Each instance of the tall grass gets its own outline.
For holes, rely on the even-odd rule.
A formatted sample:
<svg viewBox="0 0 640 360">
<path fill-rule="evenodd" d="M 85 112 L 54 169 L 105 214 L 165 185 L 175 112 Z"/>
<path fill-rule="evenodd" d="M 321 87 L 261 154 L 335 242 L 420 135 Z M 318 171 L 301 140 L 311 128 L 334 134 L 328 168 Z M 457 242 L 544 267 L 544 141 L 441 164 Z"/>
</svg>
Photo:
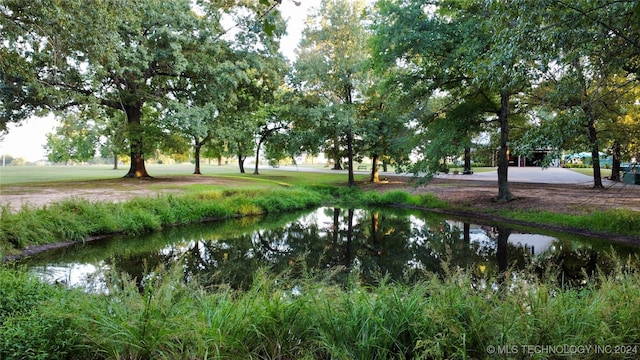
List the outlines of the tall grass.
<svg viewBox="0 0 640 360">
<path fill-rule="evenodd" d="M 0 267 L 0 287 L 4 301 L 0 307 L 0 358 L 191 359 L 475 359 L 495 358 L 496 354 L 486 351 L 490 346 L 515 348 L 521 351 L 528 345 L 560 346 L 565 345 L 583 346 L 635 344 L 634 357 L 640 352 L 640 273 L 620 266 L 611 274 L 602 276 L 584 289 L 564 289 L 556 285 L 553 277 L 538 279 L 524 277 L 515 273 L 479 279 L 464 271 L 453 269 L 445 279 L 425 274 L 424 281 L 413 286 L 391 283 L 381 279 L 378 286 L 363 286 L 355 276 L 344 286 L 315 277 L 303 279 L 260 273 L 248 291 L 233 290 L 224 286 L 206 290 L 193 281 L 185 283 L 179 266 L 168 272 L 158 268 L 140 284 L 132 279 L 111 278 L 109 290 L 107 294 L 89 294 L 42 284 L 20 272 Z M 597 359 L 603 355 L 592 352 L 579 354 L 581 359 Z M 521 353 L 515 357 L 529 358 Z"/>
<path fill-rule="evenodd" d="M 640 237 L 640 212 L 631 210 L 610 209 L 612 210 L 598 211 L 587 214 L 576 215 L 570 214 L 554 213 L 546 211 L 518 211 L 498 212 L 499 214 L 508 218 L 523 220 L 533 223 L 562 225 L 563 226 L 576 229 L 583 229 L 604 232 L 614 234 L 620 234 Z"/>
<path fill-rule="evenodd" d="M 99 202 L 78 198 L 68 199 L 39 208 L 25 206 L 17 211 L 12 211 L 7 207 L 3 207 L 0 217 L 0 252 L 11 253 L 30 246 L 47 244 L 65 241 L 80 241 L 92 236 L 114 234 L 114 233 L 139 234 L 150 232 L 166 226 L 227 218 L 270 213 L 279 213 L 308 208 L 330 202 L 351 205 L 385 205 L 401 203 L 434 208 L 447 206 L 432 195 L 413 196 L 403 191 L 393 191 L 385 193 L 367 192 L 354 188 L 326 186 L 313 186 L 306 188 L 277 188 L 209 191 L 177 195 L 161 195 L 154 197 L 141 197 L 122 202 Z"/>
<path fill-rule="evenodd" d="M 42 283 L 37 279 L 27 273 L 10 269 L 0 266 L 0 359 L 6 360 L 21 359 L 67 359 L 82 355 L 79 345 L 81 344 L 81 335 L 77 330 L 71 319 L 67 316 L 75 291 L 68 291 L 62 288 Z"/>
<path fill-rule="evenodd" d="M 155 197 L 137 198 L 121 203 L 94 202 L 83 199 L 69 199 L 40 208 L 26 206 L 15 212 L 6 207 L 2 209 L 0 220 L 0 248 L 9 253 L 16 249 L 22 249 L 29 246 L 53 243 L 63 241 L 78 241 L 91 236 L 116 233 L 139 234 L 156 230 L 164 226 L 218 219 L 308 208 L 321 204 L 322 198 L 318 193 L 303 189 L 272 189 L 268 190 L 241 190 L 221 191 L 180 195 L 162 195 Z"/>
<path fill-rule="evenodd" d="M 94 202 L 78 198 L 65 200 L 39 208 L 25 206 L 17 211 L 11 211 L 8 206 L 3 207 L 0 214 L 0 254 L 12 254 L 27 247 L 64 241 L 79 241 L 91 236 L 119 233 L 140 234 L 153 231 L 166 226 L 242 216 L 293 211 L 320 205 L 324 203 L 337 203 L 347 206 L 362 206 L 407 205 L 429 209 L 440 209 L 455 210 L 432 194 L 411 195 L 404 191 L 375 192 L 352 188 L 317 184 L 304 187 L 279 187 L 233 190 L 203 191 L 178 195 L 160 195 L 155 197 L 137 198 L 120 203 Z M 611 210 L 582 215 L 573 215 L 544 212 L 521 211 L 495 212 L 495 214 L 507 218 L 524 220 L 532 224 L 555 224 L 573 228 L 636 236 L 640 236 L 640 216 L 634 211 Z"/>
</svg>

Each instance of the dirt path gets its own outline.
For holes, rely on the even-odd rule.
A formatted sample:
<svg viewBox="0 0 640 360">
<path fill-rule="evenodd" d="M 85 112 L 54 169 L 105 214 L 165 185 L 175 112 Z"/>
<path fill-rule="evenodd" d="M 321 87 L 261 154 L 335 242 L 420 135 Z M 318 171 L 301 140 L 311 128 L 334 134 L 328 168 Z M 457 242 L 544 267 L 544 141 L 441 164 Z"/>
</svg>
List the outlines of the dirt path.
<svg viewBox="0 0 640 360">
<path fill-rule="evenodd" d="M 518 182 L 510 182 L 510 191 L 516 197 L 514 201 L 503 203 L 494 202 L 494 198 L 497 194 L 497 182 L 491 181 L 436 179 L 429 184 L 415 190 L 432 192 L 438 197 L 451 203 L 481 209 L 489 207 L 499 207 L 511 209 L 523 209 L 549 211 L 574 214 L 587 213 L 594 210 L 619 209 L 626 209 L 640 211 L 640 185 L 616 184 L 604 189 L 595 189 L 588 185 L 566 184 L 549 184 Z"/>
<path fill-rule="evenodd" d="M 238 186 L 239 180 L 232 180 L 223 178 L 191 176 L 169 176 L 143 180 L 139 179 L 116 179 L 85 181 L 76 181 L 68 183 L 57 183 L 53 188 L 48 184 L 31 183 L 1 187 L 0 206 L 8 206 L 14 211 L 19 209 L 23 206 L 41 207 L 51 203 L 73 198 L 80 198 L 92 201 L 110 201 L 114 202 L 123 201 L 136 197 L 153 196 L 164 193 L 180 193 L 184 191 L 183 187 L 191 185 L 202 184 L 224 187 Z"/>
</svg>

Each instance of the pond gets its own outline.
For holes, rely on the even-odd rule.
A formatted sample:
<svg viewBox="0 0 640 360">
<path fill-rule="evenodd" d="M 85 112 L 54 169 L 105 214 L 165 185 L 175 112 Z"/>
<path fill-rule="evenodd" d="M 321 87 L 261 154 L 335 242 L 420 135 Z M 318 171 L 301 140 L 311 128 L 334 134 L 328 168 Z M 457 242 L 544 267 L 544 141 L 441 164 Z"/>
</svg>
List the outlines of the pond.
<svg viewBox="0 0 640 360">
<path fill-rule="evenodd" d="M 106 290 L 106 274 L 114 269 L 136 280 L 140 287 L 148 274 L 160 266 L 167 269 L 178 264 L 187 281 L 197 279 L 202 286 L 213 287 L 223 284 L 239 289 L 247 289 L 251 284 L 255 273 L 262 268 L 277 274 L 286 273 L 293 277 L 319 275 L 329 270 L 334 281 L 341 282 L 348 276 L 357 276 L 364 284 L 374 284 L 382 278 L 409 283 L 422 280 L 431 275 L 444 276 L 451 270 L 464 269 L 481 279 L 508 271 L 536 274 L 551 273 L 558 276 L 558 281 L 571 286 L 585 284 L 596 271 L 608 271 L 621 262 L 631 261 L 637 264 L 640 247 L 610 243 L 604 240 L 496 224 L 485 224 L 463 219 L 456 219 L 428 212 L 393 208 L 375 209 L 354 209 L 323 207 L 312 211 L 273 216 L 241 218 L 219 222 L 167 228 L 162 231 L 139 237 L 118 236 L 104 240 L 43 253 L 20 261 L 46 281 L 98 292 Z"/>
</svg>

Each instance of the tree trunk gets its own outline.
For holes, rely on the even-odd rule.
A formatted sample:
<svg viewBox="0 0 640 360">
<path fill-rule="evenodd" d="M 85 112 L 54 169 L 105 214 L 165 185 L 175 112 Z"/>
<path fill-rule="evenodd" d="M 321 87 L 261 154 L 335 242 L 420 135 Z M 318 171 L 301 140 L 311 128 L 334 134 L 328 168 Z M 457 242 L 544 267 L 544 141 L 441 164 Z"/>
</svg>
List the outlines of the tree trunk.
<svg viewBox="0 0 640 360">
<path fill-rule="evenodd" d="M 372 183 L 377 183 L 379 182 L 379 178 L 378 165 L 379 155 L 377 154 L 373 154 L 372 161 L 371 180 Z"/>
<path fill-rule="evenodd" d="M 497 199 L 499 201 L 509 201 L 513 199 L 513 196 L 509 190 L 508 181 L 508 164 L 509 128 L 508 119 L 509 111 L 510 93 L 503 93 L 501 96 L 501 107 L 499 115 L 501 134 L 501 146 L 499 151 L 498 170 L 498 181 L 499 193 Z"/>
<path fill-rule="evenodd" d="M 336 137 L 334 140 L 333 154 L 332 154 L 334 158 L 334 166 L 333 170 L 342 170 L 341 158 L 341 154 L 339 146 L 339 139 Z"/>
<path fill-rule="evenodd" d="M 113 170 L 118 170 L 118 156 L 117 152 L 114 152 L 113 155 L 114 161 L 113 165 Z"/>
<path fill-rule="evenodd" d="M 508 239 L 511 233 L 509 229 L 502 227 L 498 227 L 497 230 L 498 234 L 496 255 L 497 259 L 498 267 L 500 274 L 500 278 L 503 279 L 508 269 Z"/>
<path fill-rule="evenodd" d="M 332 236 L 333 244 L 337 246 L 339 240 L 340 218 L 340 208 L 334 208 L 333 211 L 333 219 Z"/>
<path fill-rule="evenodd" d="M 143 149 L 143 135 L 141 129 L 141 112 L 142 104 L 136 104 L 132 105 L 126 105 L 124 106 L 130 133 L 129 135 L 130 139 L 130 154 L 131 158 L 130 167 L 128 173 L 123 177 L 128 178 L 148 178 L 152 177 L 146 171 Z"/>
<path fill-rule="evenodd" d="M 238 163 L 240 171 L 240 173 L 244 174 L 245 172 L 244 166 L 244 162 L 246 158 L 247 157 L 243 157 L 239 152 L 238 157 Z"/>
<path fill-rule="evenodd" d="M 354 209 L 348 209 L 347 229 L 345 249 L 345 267 L 349 273 L 351 269 L 353 264 L 353 245 L 354 227 L 353 223 L 354 215 Z"/>
<path fill-rule="evenodd" d="M 218 162 L 218 166 L 222 166 L 222 156 L 218 156 L 217 160 Z"/>
<path fill-rule="evenodd" d="M 376 211 L 372 213 L 371 222 L 371 249 L 373 250 L 374 254 L 377 258 L 380 258 L 382 254 L 381 247 L 381 243 L 379 233 L 378 235 L 379 229 L 379 212 Z M 383 265 L 379 263 L 378 264 L 382 270 L 383 269 Z"/>
<path fill-rule="evenodd" d="M 200 162 L 200 154 L 202 145 L 201 142 L 199 142 L 197 138 L 193 138 L 195 139 L 195 155 L 194 153 L 195 161 L 195 167 L 194 172 L 193 174 L 197 175 L 201 175 Z"/>
<path fill-rule="evenodd" d="M 595 127 L 595 123 L 590 113 L 589 115 L 588 130 L 588 134 L 591 145 L 593 174 L 594 185 L 593 188 L 598 189 L 604 188 L 601 177 L 601 173 L 599 152 L 599 148 L 597 140 L 597 132 Z"/>
<path fill-rule="evenodd" d="M 353 159 L 354 155 L 353 150 L 353 134 L 351 129 L 348 129 L 346 134 L 347 136 L 347 144 L 348 166 L 348 185 L 351 186 L 355 186 L 355 182 L 353 164 Z"/>
<path fill-rule="evenodd" d="M 259 175 L 259 157 L 260 149 L 262 142 L 262 137 L 258 142 L 257 146 L 256 146 L 255 165 L 255 166 L 253 174 L 255 175 Z"/>
<path fill-rule="evenodd" d="M 621 155 L 620 144 L 616 141 L 615 141 L 612 147 L 613 158 L 612 161 L 612 166 L 610 180 L 618 182 L 621 181 L 620 173 L 621 171 L 621 159 L 620 161 Z"/>
<path fill-rule="evenodd" d="M 587 83 L 580 61 L 576 59 L 573 65 L 578 71 L 581 86 L 583 92 L 582 96 L 583 100 L 582 109 L 587 117 L 587 133 L 590 144 L 591 145 L 594 188 L 598 189 L 603 188 L 600 165 L 599 148 L 597 140 L 597 134 L 591 101 L 588 101 L 589 97 L 587 89 Z"/>
<path fill-rule="evenodd" d="M 377 236 L 379 228 L 379 212 L 375 210 L 372 214 L 371 230 L 373 243 L 375 244 L 378 240 Z"/>
<path fill-rule="evenodd" d="M 464 167 L 463 174 L 473 174 L 473 172 L 471 168 L 471 151 L 470 146 L 466 146 L 465 148 L 464 155 Z"/>
</svg>

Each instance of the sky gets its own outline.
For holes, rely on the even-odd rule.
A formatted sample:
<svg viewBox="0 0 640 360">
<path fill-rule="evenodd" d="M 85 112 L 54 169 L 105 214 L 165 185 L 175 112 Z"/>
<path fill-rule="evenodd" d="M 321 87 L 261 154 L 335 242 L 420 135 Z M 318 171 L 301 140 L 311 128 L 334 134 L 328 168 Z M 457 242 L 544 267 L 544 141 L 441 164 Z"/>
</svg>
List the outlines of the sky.
<svg viewBox="0 0 640 360">
<path fill-rule="evenodd" d="M 54 132 L 57 122 L 52 115 L 42 118 L 31 118 L 18 125 L 12 124 L 8 126 L 9 131 L 0 142 L 0 155 L 10 155 L 16 158 L 23 158 L 31 162 L 46 159 L 46 153 L 43 147 L 46 142 L 46 134 Z M 300 5 L 296 6 L 293 0 L 285 0 L 279 7 L 283 17 L 287 22 L 287 30 L 288 34 L 281 41 L 281 52 L 290 60 L 295 58 L 294 52 L 300 40 L 304 22 L 310 9 L 318 5 L 320 1 L 314 0 L 301 0 L 297 1 Z"/>
</svg>

